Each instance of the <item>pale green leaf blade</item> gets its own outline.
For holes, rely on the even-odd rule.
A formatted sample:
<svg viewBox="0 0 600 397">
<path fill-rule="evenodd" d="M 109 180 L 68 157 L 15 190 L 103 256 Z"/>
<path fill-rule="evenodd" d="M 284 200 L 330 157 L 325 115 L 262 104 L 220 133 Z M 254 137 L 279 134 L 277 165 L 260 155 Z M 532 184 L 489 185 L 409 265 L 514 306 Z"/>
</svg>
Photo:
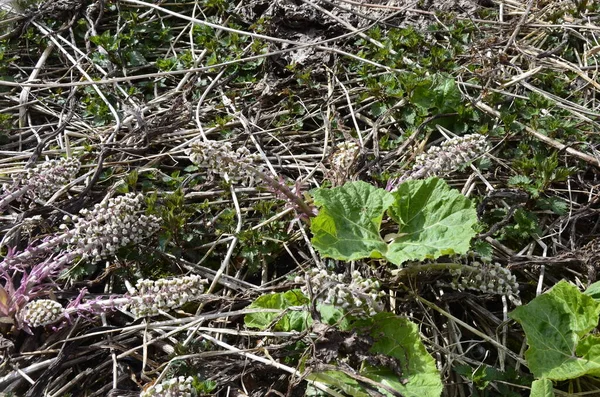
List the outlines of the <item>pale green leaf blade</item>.
<svg viewBox="0 0 600 397">
<path fill-rule="evenodd" d="M 443 387 L 439 373 L 436 367 L 435 361 L 427 351 L 420 338 L 417 325 L 405 318 L 388 313 L 378 313 L 371 321 L 371 335 L 375 341 L 369 352 L 387 355 L 397 359 L 402 373 L 400 377 L 389 370 L 380 368 L 365 367 L 363 375 L 394 389 L 406 397 L 439 397 Z M 383 389 L 379 389 L 382 393 L 386 394 Z M 358 321 L 357 326 L 362 325 Z"/>
<path fill-rule="evenodd" d="M 539 379 L 532 382 L 530 397 L 555 397 L 552 381 L 548 379 Z"/>
<path fill-rule="evenodd" d="M 589 296 L 582 293 L 574 286 L 562 280 L 548 292 L 535 298 L 527 305 L 519 307 L 508 315 L 519 322 L 524 329 L 529 347 L 525 354 L 529 368 L 537 378 L 546 378 L 552 380 L 563 380 L 576 378 L 588 374 L 600 373 L 600 354 L 597 354 L 597 346 L 588 337 L 582 346 L 578 347 L 580 340 L 597 325 L 600 311 L 600 305 Z"/>
<path fill-rule="evenodd" d="M 370 397 L 369 394 L 365 392 L 363 387 L 359 383 L 359 382 L 353 379 L 341 371 L 323 371 L 319 372 L 313 372 L 306 377 L 307 380 L 319 382 L 321 383 L 339 390 L 352 397 Z"/>
<path fill-rule="evenodd" d="M 584 293 L 592 298 L 597 301 L 600 302 L 600 281 L 596 281 L 596 282 L 588 286 Z"/>
<path fill-rule="evenodd" d="M 576 350 L 576 355 L 582 358 L 582 360 L 586 360 L 592 363 L 596 363 L 596 368 L 590 368 L 585 374 L 600 377 L 600 337 L 593 335 L 586 335 L 578 344 Z"/>
<path fill-rule="evenodd" d="M 281 317 L 274 326 L 272 330 L 286 332 L 294 330 L 297 331 L 304 331 L 313 322 L 310 314 L 307 310 L 301 311 L 294 310 L 287 313 L 282 316 L 280 313 L 269 312 L 249 313 L 244 318 L 245 325 L 250 328 L 256 328 L 264 330 L 271 326 L 276 319 Z M 282 293 L 275 293 L 262 295 L 247 307 L 250 309 L 262 308 L 267 309 L 284 309 L 296 306 L 308 305 L 309 299 L 299 290 L 293 290 Z"/>
<path fill-rule="evenodd" d="M 311 230 L 313 234 L 312 242 L 315 248 L 324 256 L 336 259 L 349 261 L 365 258 L 382 258 L 388 247 L 381 237 L 379 231 L 383 215 L 387 208 L 392 204 L 394 199 L 390 193 L 361 181 L 344 184 L 344 186 L 331 189 L 317 189 L 312 192 L 316 205 L 320 207 L 318 216 L 311 220 Z"/>
<path fill-rule="evenodd" d="M 386 257 L 389 261 L 397 265 L 410 260 L 434 259 L 443 255 L 458 254 L 465 254 L 469 249 L 471 240 L 476 234 L 474 227 L 478 221 L 476 211 L 471 201 L 458 191 L 449 187 L 444 181 L 438 178 L 430 178 L 426 180 L 415 180 L 402 183 L 394 194 L 395 202 L 388 211 L 390 215 L 399 225 L 398 235 L 390 245 Z"/>
</svg>

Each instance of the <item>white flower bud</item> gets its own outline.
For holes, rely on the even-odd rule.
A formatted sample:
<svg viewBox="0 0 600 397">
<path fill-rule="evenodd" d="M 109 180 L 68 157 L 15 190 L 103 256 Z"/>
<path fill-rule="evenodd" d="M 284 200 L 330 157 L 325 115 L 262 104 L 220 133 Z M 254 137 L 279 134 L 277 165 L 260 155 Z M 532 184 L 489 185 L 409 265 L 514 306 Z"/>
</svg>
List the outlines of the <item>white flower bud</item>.
<svg viewBox="0 0 600 397">
<path fill-rule="evenodd" d="M 56 322 L 62 318 L 64 314 L 64 309 L 61 304 L 52 300 L 44 299 L 29 302 L 22 310 L 20 314 L 21 317 L 26 324 L 32 327 L 45 326 Z"/>
</svg>

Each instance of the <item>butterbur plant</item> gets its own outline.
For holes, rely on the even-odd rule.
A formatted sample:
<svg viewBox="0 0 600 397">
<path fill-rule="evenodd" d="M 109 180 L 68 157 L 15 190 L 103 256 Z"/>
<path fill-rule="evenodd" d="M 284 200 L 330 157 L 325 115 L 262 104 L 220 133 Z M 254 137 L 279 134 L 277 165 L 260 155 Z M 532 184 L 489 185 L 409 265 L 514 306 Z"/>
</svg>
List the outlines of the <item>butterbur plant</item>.
<svg viewBox="0 0 600 397">
<path fill-rule="evenodd" d="M 261 171 L 260 156 L 251 153 L 247 148 L 242 146 L 234 150 L 230 142 L 208 141 L 196 141 L 191 144 L 187 153 L 193 163 L 200 165 L 206 166 L 208 172 L 218 175 L 227 174 L 230 179 L 240 181 L 248 181 L 254 178 L 257 171 Z"/>
<path fill-rule="evenodd" d="M 412 169 L 404 175 L 388 183 L 388 190 L 395 190 L 400 183 L 410 180 L 421 179 L 436 176 L 440 176 L 453 171 L 483 155 L 489 148 L 484 136 L 479 134 L 472 134 L 450 139 L 444 142 L 439 146 L 433 146 L 425 153 L 418 156 Z"/>
<path fill-rule="evenodd" d="M 82 209 L 78 216 L 65 216 L 65 223 L 60 226 L 62 233 L 48 239 L 39 245 L 31 246 L 19 253 L 10 253 L 0 265 L 0 268 L 20 268 L 32 258 L 41 255 L 51 253 L 55 248 L 63 246 L 67 248 L 46 265 L 55 269 L 59 269 L 70 263 L 76 258 L 88 259 L 95 261 L 114 255 L 119 248 L 131 244 L 138 244 L 160 228 L 160 219 L 152 215 L 140 214 L 144 200 L 143 194 L 130 193 L 123 196 L 114 197 L 95 205 L 92 210 Z M 67 223 L 72 223 L 72 227 L 68 227 Z"/>
<path fill-rule="evenodd" d="M 303 198 L 289 189 L 284 183 L 280 182 L 268 175 L 263 171 L 263 167 L 259 162 L 260 156 L 251 153 L 247 148 L 243 147 L 233 150 L 232 146 L 229 142 L 209 141 L 198 141 L 191 143 L 190 147 L 186 152 L 192 162 L 197 165 L 206 167 L 211 173 L 223 176 L 226 174 L 231 180 L 243 182 L 248 182 L 254 179 L 261 181 L 266 184 L 268 188 L 272 189 L 282 194 L 293 206 L 298 211 L 308 218 L 315 216 L 315 211 L 304 202 Z"/>
<path fill-rule="evenodd" d="M 136 318 L 159 315 L 163 312 L 172 311 L 190 302 L 197 301 L 203 299 L 204 286 L 208 281 L 196 275 L 192 275 L 168 279 L 150 280 L 142 279 L 138 281 L 135 288 L 130 287 L 128 293 L 121 296 L 113 296 L 106 298 L 94 299 L 83 302 L 84 291 L 65 308 L 58 302 L 47 299 L 34 300 L 26 304 L 19 313 L 18 318 L 21 325 L 27 327 L 35 327 L 53 324 L 76 315 L 86 316 L 90 314 L 98 314 L 118 309 L 129 310 Z"/>
<path fill-rule="evenodd" d="M 353 165 L 360 153 L 360 148 L 358 144 L 351 141 L 343 142 L 337 145 L 334 152 L 331 157 L 330 162 L 330 178 L 335 186 L 341 185 L 348 177 Z"/>
<path fill-rule="evenodd" d="M 77 259 L 95 261 L 114 255 L 118 249 L 127 245 L 139 243 L 160 228 L 159 218 L 140 213 L 144 200 L 143 195 L 130 193 L 126 195 L 108 199 L 98 204 L 91 210 L 82 210 L 79 215 L 68 219 L 73 224 L 70 229 L 66 224 L 61 226 L 62 232 L 37 245 L 29 247 L 20 253 L 10 252 L 0 264 L 0 275 L 4 280 L 0 302 L 0 311 L 3 317 L 9 320 L 30 301 L 48 293 L 49 281 L 56 277 Z M 18 287 L 15 287 L 15 277 L 18 277 Z"/>
<path fill-rule="evenodd" d="M 468 253 L 471 238 L 475 236 L 474 226 L 477 222 L 476 211 L 471 201 L 455 189 L 451 189 L 442 179 L 430 178 L 426 180 L 408 181 L 400 185 L 396 191 L 392 193 L 361 181 L 347 183 L 342 187 L 316 189 L 312 191 L 315 203 L 319 208 L 319 214 L 311 220 L 312 245 L 324 256 L 339 260 L 351 261 L 366 258 L 384 260 L 401 268 L 404 262 L 438 258 L 443 255 Z M 383 237 L 381 228 L 384 214 L 390 219 L 386 226 L 386 233 Z"/>
<path fill-rule="evenodd" d="M 87 259 L 95 261 L 114 255 L 119 248 L 131 244 L 138 244 L 160 228 L 160 219 L 152 215 L 139 214 L 144 202 L 144 195 L 131 193 L 126 195 L 115 197 L 95 205 L 92 211 L 85 209 L 81 210 L 79 216 L 65 217 L 65 221 L 72 221 L 73 226 L 66 235 L 66 241 L 69 245 L 69 251 Z M 68 225 L 62 224 L 61 229 L 68 229 Z"/>
<path fill-rule="evenodd" d="M 503 295 L 517 295 L 519 290 L 519 286 L 514 275 L 510 271 L 497 263 L 489 264 L 485 264 L 474 262 L 469 265 L 462 265 L 458 267 L 451 267 L 450 272 L 454 277 L 450 287 L 459 290 L 465 290 L 467 289 L 480 291 L 485 293 L 489 293 Z"/>
<path fill-rule="evenodd" d="M 12 186 L 6 185 L 2 188 L 5 192 L 4 196 L 0 198 L 0 209 L 4 208 L 13 201 L 27 197 L 33 200 L 38 199 L 48 199 L 72 180 L 79 170 L 81 165 L 78 159 L 72 158 L 63 158 L 56 160 L 50 160 L 34 167 L 26 170 L 25 176 L 14 177 Z"/>
<path fill-rule="evenodd" d="M 372 316 L 384 309 L 380 301 L 383 294 L 379 290 L 380 286 L 379 282 L 368 278 L 364 278 L 358 271 L 352 271 L 349 282 L 345 282 L 346 277 L 342 274 L 333 274 L 323 269 L 311 269 L 306 273 L 307 281 L 301 288 L 301 291 L 308 296 L 312 295 L 318 302 L 327 305 L 332 305 L 345 311 L 357 317 L 363 317 Z M 295 281 L 302 284 L 303 279 L 299 276 Z"/>
</svg>

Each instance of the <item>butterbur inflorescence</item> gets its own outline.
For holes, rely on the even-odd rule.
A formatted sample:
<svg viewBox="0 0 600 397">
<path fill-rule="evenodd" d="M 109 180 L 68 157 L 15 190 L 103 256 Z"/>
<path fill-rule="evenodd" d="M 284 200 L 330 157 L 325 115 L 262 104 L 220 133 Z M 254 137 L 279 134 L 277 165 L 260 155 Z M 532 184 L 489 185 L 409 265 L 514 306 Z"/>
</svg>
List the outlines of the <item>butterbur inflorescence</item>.
<svg viewBox="0 0 600 397">
<path fill-rule="evenodd" d="M 78 159 L 70 158 L 62 158 L 60 159 L 47 161 L 30 169 L 28 169 L 26 175 L 20 182 L 23 185 L 28 185 L 29 189 L 27 193 L 31 198 L 40 198 L 45 199 L 49 197 L 69 183 L 79 170 L 81 165 Z"/>
<path fill-rule="evenodd" d="M 451 284 L 451 287 L 458 290 L 477 290 L 486 293 L 505 295 L 518 295 L 518 284 L 516 278 L 510 271 L 497 263 L 491 264 L 483 264 L 476 262 L 450 271 L 454 278 Z"/>
<path fill-rule="evenodd" d="M 11 202 L 15 200 L 20 200 L 24 195 L 33 200 L 38 199 L 48 199 L 70 182 L 80 169 L 80 164 L 79 160 L 72 158 L 62 158 L 55 160 L 50 160 L 26 170 L 25 175 L 21 175 L 14 178 L 14 183 L 12 187 L 8 185 L 3 186 L 3 190 L 6 192 L 0 200 L 0 208 L 3 208 Z"/>
<path fill-rule="evenodd" d="M 388 182 L 388 190 L 394 190 L 399 184 L 408 180 L 412 180 L 426 178 L 434 176 L 440 176 L 455 170 L 474 160 L 485 153 L 489 148 L 484 136 L 479 134 L 471 134 L 460 137 L 452 138 L 444 142 L 439 146 L 432 147 L 425 153 L 418 156 L 412 170 L 401 177 Z"/>
<path fill-rule="evenodd" d="M 128 294 L 91 300 L 86 302 L 81 302 L 81 297 L 72 301 L 65 309 L 60 303 L 46 299 L 40 299 L 27 303 L 20 312 L 20 317 L 23 323 L 30 327 L 44 326 L 55 323 L 63 318 L 69 317 L 75 314 L 81 315 L 100 314 L 120 308 L 129 310 L 137 317 L 152 316 L 181 307 L 187 303 L 201 299 L 204 291 L 204 285 L 208 281 L 196 275 L 190 275 L 176 278 L 153 280 L 142 279 L 137 281 L 136 288 L 131 287 Z"/>
<path fill-rule="evenodd" d="M 221 175 L 227 173 L 228 177 L 235 180 L 247 180 L 253 178 L 256 170 L 260 171 L 260 156 L 253 154 L 245 147 L 241 147 L 236 150 L 233 149 L 231 143 L 227 142 L 211 141 L 197 141 L 192 143 L 186 153 L 187 153 L 193 163 L 207 167 L 208 171 L 214 174 Z"/>
<path fill-rule="evenodd" d="M 314 297 L 322 303 L 326 305 L 332 305 L 341 308 L 350 312 L 357 317 L 372 316 L 384 309 L 380 301 L 383 294 L 379 291 L 380 285 L 378 281 L 362 277 L 358 271 L 352 272 L 350 283 L 344 282 L 344 274 L 332 274 L 323 269 L 312 269 L 306 274 L 310 279 L 310 285 Z M 308 296 L 308 285 L 304 285 L 301 289 L 304 294 Z M 296 282 L 301 282 L 304 280 L 300 277 L 296 277 Z"/>
<path fill-rule="evenodd" d="M 192 386 L 193 377 L 187 377 L 179 376 L 179 377 L 170 379 L 154 385 L 141 392 L 140 397 L 191 397 L 196 394 Z"/>
<path fill-rule="evenodd" d="M 20 314 L 22 320 L 27 326 L 36 327 L 52 324 L 63 318 L 65 311 L 61 304 L 55 301 L 47 299 L 39 299 L 27 303 L 21 311 Z"/>
<path fill-rule="evenodd" d="M 355 142 L 347 141 L 348 142 L 343 142 L 337 145 L 335 151 L 331 157 L 330 163 L 331 173 L 331 178 L 333 179 L 334 185 L 342 185 L 351 172 L 353 164 L 354 164 L 360 152 L 360 147 Z"/>
<path fill-rule="evenodd" d="M 95 261 L 115 254 L 118 249 L 131 243 L 136 245 L 160 228 L 159 218 L 137 213 L 141 210 L 144 200 L 143 194 L 130 193 L 126 195 L 111 198 L 95 206 L 92 211 L 85 209 L 81 210 L 79 216 L 73 216 L 70 220 L 75 224 L 65 239 L 72 247 L 71 251 L 74 251 L 85 258 L 90 258 Z M 62 229 L 67 229 L 67 225 L 61 225 Z M 69 220 L 68 216 L 65 220 Z"/>
<path fill-rule="evenodd" d="M 129 309 L 135 316 L 139 317 L 156 315 L 163 311 L 168 311 L 182 306 L 189 302 L 197 300 L 201 296 L 204 291 L 204 285 L 208 281 L 196 275 L 192 275 L 183 277 L 168 279 L 160 279 L 155 281 L 146 279 L 138 280 L 135 290 L 130 291 L 130 302 L 128 303 Z"/>
</svg>

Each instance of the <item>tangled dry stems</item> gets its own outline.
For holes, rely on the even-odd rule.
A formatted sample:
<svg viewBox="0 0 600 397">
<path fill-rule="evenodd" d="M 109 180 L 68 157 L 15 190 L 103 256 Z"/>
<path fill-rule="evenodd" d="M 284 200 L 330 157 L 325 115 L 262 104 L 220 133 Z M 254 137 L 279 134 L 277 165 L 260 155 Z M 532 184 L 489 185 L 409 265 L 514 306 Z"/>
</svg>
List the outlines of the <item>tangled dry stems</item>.
<svg viewBox="0 0 600 397">
<path fill-rule="evenodd" d="M 397 154 L 385 148 L 377 137 L 407 138 L 392 111 L 373 116 L 366 110 L 379 100 L 366 89 L 366 78 L 350 68 L 330 69 L 349 60 L 378 67 L 381 74 L 395 69 L 360 56 L 348 41 L 298 41 L 297 33 L 272 24 L 268 35 L 243 31 L 250 39 L 267 43 L 263 54 L 220 61 L 188 38 L 198 21 L 199 3 L 189 10 L 135 1 L 124 1 L 120 12 L 137 9 L 149 21 L 170 21 L 174 41 L 156 48 L 154 61 L 190 51 L 192 63 L 161 71 L 145 66 L 119 65 L 107 55 L 106 43 L 91 42 L 88 37 L 126 27 L 116 11 L 102 13 L 90 6 L 81 15 L 89 33 L 83 41 L 72 41 L 73 24 L 48 25 L 44 18 L 71 15 L 57 6 L 34 18 L 17 16 L 15 21 L 3 25 L 8 37 L 23 28 L 43 37 L 41 54 L 30 55 L 24 47 L 13 51 L 9 69 L 17 81 L 0 81 L 9 91 L 0 98 L 3 109 L 13 120 L 1 153 L 6 188 L 2 197 L 3 250 L 19 246 L 20 255 L 5 258 L 11 269 L 19 263 L 29 270 L 32 258 L 67 243 L 79 258 L 108 264 L 94 294 L 111 294 L 119 281 L 112 264 L 120 247 L 141 243 L 159 229 L 156 215 L 123 216 L 103 199 L 142 202 L 141 196 L 115 195 L 133 169 L 166 181 L 191 162 L 201 166 L 199 184 L 189 187 L 190 178 L 182 181 L 184 203 L 208 205 L 209 215 L 187 220 L 207 228 L 197 256 L 156 254 L 175 268 L 209 275 L 221 295 L 180 317 L 149 319 L 143 324 L 132 323 L 127 314 L 118 312 L 85 321 L 76 321 L 56 333 L 39 328 L 25 351 L 6 349 L 0 375 L 0 389 L 50 394 L 103 395 L 121 388 L 135 391 L 152 380 L 172 377 L 143 393 L 164 393 L 179 379 L 178 362 L 203 366 L 202 376 L 223 385 L 242 385 L 246 363 L 237 349 L 255 349 L 254 342 L 264 337 L 295 341 L 292 335 L 237 330 L 244 309 L 237 305 L 285 283 L 284 273 L 313 268 L 323 262 L 312 252 L 305 224 L 287 218 L 290 211 L 281 204 L 266 221 L 256 211 L 257 203 L 271 203 L 278 195 L 242 170 L 258 161 L 274 180 L 289 185 L 296 195 L 335 174 L 334 184 L 361 178 L 362 155 L 378 156 L 377 171 L 390 170 L 400 175 L 414 173 L 448 157 L 438 156 L 446 143 L 432 142 L 420 126 Z M 584 37 L 586 43 L 596 42 L 597 27 L 592 23 L 566 19 L 558 24 L 549 19 L 569 4 L 558 1 L 536 8 L 505 1 L 502 17 L 477 23 L 485 38 L 467 44 L 470 55 L 454 73 L 465 98 L 484 115 L 496 120 L 501 114 L 485 101 L 496 94 L 511 102 L 535 92 L 584 130 L 598 128 L 597 84 L 593 75 L 594 48 L 574 49 L 578 64 L 561 56 L 562 41 L 550 49 L 547 44 L 559 29 L 568 43 L 571 34 Z M 572 278 L 584 280 L 595 278 L 594 254 L 577 251 L 596 221 L 594 183 L 585 178 L 587 166 L 599 166 L 595 142 L 542 133 L 528 123 L 520 134 L 507 128 L 504 136 L 477 142 L 478 150 L 433 168 L 466 194 L 482 197 L 497 186 L 505 186 L 512 159 L 494 158 L 502 145 L 517 145 L 519 140 L 534 138 L 559 150 L 562 164 L 580 164 L 581 170 L 566 186 L 550 187 L 547 193 L 562 198 L 571 210 L 565 216 L 547 216 L 540 226 L 540 234 L 515 249 L 490 236 L 485 239 L 494 248 L 493 257 L 518 269 L 518 283 L 549 286 L 565 275 L 560 266 L 566 262 Z M 402 280 L 412 294 L 428 298 L 441 311 L 397 298 L 405 290 L 390 288 L 396 298 L 385 299 L 385 307 L 420 322 L 428 347 L 435 353 L 450 395 L 469 394 L 468 386 L 452 368 L 452 363 L 491 364 L 502 369 L 519 366 L 506 343 L 512 329 L 505 322 L 508 303 L 498 300 L 480 302 L 469 295 L 463 300 L 442 296 L 425 275 Z M 248 260 L 225 254 L 235 250 L 235 230 L 213 226 L 230 207 L 245 230 L 267 229 L 285 218 L 288 238 L 262 261 L 262 279 L 251 278 L 243 269 Z M 431 11 L 399 11 L 397 2 L 379 6 L 336 3 L 338 19 L 355 21 L 354 25 L 327 19 L 333 31 L 347 39 L 365 34 L 362 28 L 376 21 L 381 25 L 397 23 L 398 15 L 404 15 L 403 25 L 432 23 Z M 292 65 L 306 61 L 316 82 L 312 87 L 299 86 L 290 94 L 278 61 L 265 53 L 277 52 Z M 52 299 L 34 299 L 22 307 L 31 327 L 50 324 L 64 307 Z M 572 90 L 583 90 L 583 105 L 551 93 L 540 82 L 547 71 L 556 72 Z M 259 82 L 249 83 L 224 76 L 230 69 L 258 59 L 269 67 Z M 135 315 L 155 314 L 188 302 L 188 298 L 160 292 L 165 298 L 152 310 L 130 305 Z M 76 230 L 61 240 L 44 240 L 47 228 L 55 230 L 66 212 Z M 487 150 L 493 167 L 485 173 L 468 167 L 455 174 L 456 167 L 479 156 Z M 229 336 L 231 344 L 206 352 L 198 333 Z M 62 283 L 56 298 L 65 303 L 82 281 L 74 277 Z M 218 178 L 206 178 L 204 174 L 224 172 L 244 179 L 245 185 L 223 186 Z M 40 278 L 72 264 L 75 256 L 63 256 L 45 269 Z M 278 382 L 254 372 L 256 396 Z M 22 223 L 37 213 L 48 223 L 32 229 L 30 238 Z M 128 95 L 128 89 L 142 81 L 154 87 L 144 95 Z M 481 357 L 472 355 L 466 343 L 472 339 L 487 352 Z M 221 273 L 215 272 L 204 256 L 216 251 Z M 442 45 L 450 45 L 450 31 L 430 36 Z M 285 350 L 275 345 L 268 353 L 277 360 L 285 356 Z M 312 2 L 303 2 L 303 9 L 325 18 Z M 163 288 L 152 281 L 140 282 L 137 290 Z M 164 186 L 157 199 L 165 201 L 173 186 Z M 240 6 L 239 14 L 251 19 L 253 10 Z M 89 369 L 87 380 L 75 375 L 82 366 Z M 121 265 L 135 267 L 135 259 L 120 259 Z M 105 57 L 93 62 L 91 48 Z M 497 204 L 511 207 L 510 199 L 499 198 Z M 315 63 L 314 59 L 329 58 L 331 64 Z M 54 173 L 62 166 L 69 179 Z M 103 349 L 92 356 L 85 353 L 90 348 Z M 381 46 L 379 39 L 366 37 L 371 44 Z M 190 357 L 178 360 L 178 348 Z M 223 29 L 227 21 L 219 20 L 214 25 Z M 97 101 L 85 106 L 79 98 Z M 140 249 L 152 251 L 155 247 L 143 244 Z M 361 266 L 366 277 L 374 270 Z M 211 149 L 217 156 L 203 157 Z M 71 160 L 58 160 L 66 152 Z M 278 383 L 281 391 L 290 385 Z M 473 16 L 458 15 L 466 21 Z"/>
</svg>

